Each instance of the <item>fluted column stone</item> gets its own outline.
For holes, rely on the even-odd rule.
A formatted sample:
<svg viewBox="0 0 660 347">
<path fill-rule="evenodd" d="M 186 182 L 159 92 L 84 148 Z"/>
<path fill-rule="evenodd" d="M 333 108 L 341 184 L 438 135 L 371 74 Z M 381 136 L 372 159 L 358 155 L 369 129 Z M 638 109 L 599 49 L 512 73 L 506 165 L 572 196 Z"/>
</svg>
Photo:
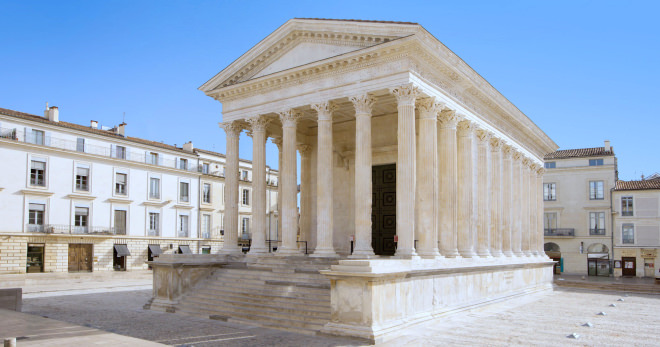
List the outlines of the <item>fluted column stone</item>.
<svg viewBox="0 0 660 347">
<path fill-rule="evenodd" d="M 521 217 L 522 225 L 521 229 L 522 243 L 521 247 L 524 255 L 526 256 L 530 256 L 530 210 L 529 206 L 530 200 L 529 179 L 530 167 L 531 161 L 527 158 L 522 159 L 521 176 L 521 183 L 522 181 L 521 191 L 522 219 Z"/>
<path fill-rule="evenodd" d="M 522 248 L 522 238 L 521 234 L 522 228 L 522 190 L 521 192 L 522 184 L 522 154 L 515 150 L 512 155 L 512 206 L 511 210 L 512 230 L 512 250 L 514 255 L 519 257 L 523 255 Z"/>
<path fill-rule="evenodd" d="M 477 189 L 477 254 L 481 257 L 490 257 L 490 213 L 490 195 L 491 169 L 489 163 L 489 151 L 490 140 L 492 136 L 488 131 L 481 129 L 477 131 L 477 181 L 476 183 Z"/>
<path fill-rule="evenodd" d="M 397 193 L 396 204 L 396 227 L 398 239 L 397 249 L 395 255 L 399 257 L 407 258 L 417 255 L 414 246 L 415 232 L 416 155 L 415 108 L 415 102 L 419 94 L 418 88 L 410 83 L 390 90 L 397 100 L 397 160 L 396 189 Z"/>
<path fill-rule="evenodd" d="M 536 172 L 536 181 L 537 197 L 536 201 L 537 209 L 537 223 L 536 227 L 537 239 L 537 243 L 536 248 L 540 258 L 547 258 L 544 248 L 544 233 L 543 218 L 544 214 L 543 195 L 543 176 L 546 170 L 541 166 Z"/>
<path fill-rule="evenodd" d="M 458 237 L 458 251 L 462 257 L 470 258 L 476 256 L 474 249 L 474 235 L 473 228 L 475 223 L 474 218 L 473 193 L 473 139 L 475 128 L 474 124 L 468 120 L 463 120 L 457 125 L 458 147 L 458 183 L 457 187 L 458 197 L 458 217 L 457 221 Z"/>
<path fill-rule="evenodd" d="M 502 170 L 502 217 L 503 221 L 502 228 L 502 251 L 505 256 L 509 257 L 513 256 L 512 246 L 513 218 L 512 220 L 513 214 L 512 212 L 513 208 L 514 190 L 512 186 L 512 174 L 513 170 L 512 165 L 512 156 L 513 148 L 507 144 L 502 147 L 502 161 L 503 165 Z"/>
<path fill-rule="evenodd" d="M 442 255 L 446 257 L 453 258 L 460 256 L 458 249 L 458 230 L 457 226 L 458 208 L 458 194 L 457 190 L 458 182 L 458 163 L 457 126 L 462 117 L 458 116 L 454 110 L 443 110 L 438 116 L 439 131 L 438 152 L 439 158 L 438 162 L 439 170 L 439 200 L 438 213 L 439 221 L 438 230 L 440 243 L 442 248 Z"/>
<path fill-rule="evenodd" d="M 434 97 L 420 100 L 418 108 L 420 113 L 419 126 L 419 135 L 417 153 L 417 163 L 425 163 L 417 169 L 416 204 L 416 237 L 418 241 L 417 251 L 420 256 L 426 258 L 440 258 L 437 235 L 438 191 L 437 114 L 442 108 L 443 104 L 436 102 Z"/>
<path fill-rule="evenodd" d="M 312 147 L 305 144 L 299 144 L 297 147 L 301 157 L 301 173 L 300 196 L 300 240 L 310 242 L 311 240 L 311 191 L 311 155 Z"/>
<path fill-rule="evenodd" d="M 279 114 L 283 129 L 283 152 L 282 150 L 283 163 L 281 176 L 282 186 L 282 244 L 276 254 L 283 256 L 297 255 L 300 254 L 297 244 L 298 216 L 297 201 L 297 174 L 296 151 L 296 132 L 297 124 L 300 114 L 293 110 L 287 110 Z"/>
<path fill-rule="evenodd" d="M 238 191 L 239 179 L 239 142 L 240 134 L 243 128 L 237 121 L 219 124 L 226 131 L 226 142 L 225 187 L 224 195 L 225 201 L 225 212 L 224 221 L 225 231 L 223 243 L 222 253 L 233 255 L 240 255 L 242 251 L 238 244 L 238 203 L 239 195 Z"/>
<path fill-rule="evenodd" d="M 529 229 L 530 241 L 530 254 L 535 257 L 539 257 L 539 253 L 537 247 L 538 242 L 537 223 L 537 198 L 536 179 L 537 175 L 536 173 L 539 168 L 538 164 L 532 164 L 530 167 L 529 178 L 529 182 L 530 200 L 529 205 L 530 211 L 530 225 Z"/>
<path fill-rule="evenodd" d="M 319 257 L 336 257 L 338 256 L 334 248 L 333 241 L 333 168 L 332 158 L 333 154 L 332 113 L 336 108 L 332 103 L 326 102 L 325 103 L 313 104 L 312 108 L 316 110 L 318 114 L 318 134 L 317 157 L 317 224 L 316 231 L 317 233 L 315 249 L 312 256 Z"/>
<path fill-rule="evenodd" d="M 278 217 L 277 224 L 277 237 L 275 241 L 282 241 L 282 166 L 282 151 L 283 149 L 282 144 L 283 144 L 281 136 L 272 136 L 271 142 L 277 146 L 278 150 L 278 173 L 277 200 L 277 213 Z M 274 243 L 271 247 L 279 247 L 279 243 Z"/>
<path fill-rule="evenodd" d="M 372 245 L 372 223 L 371 219 L 372 199 L 372 156 L 371 133 L 371 112 L 375 99 L 367 94 L 357 96 L 349 98 L 354 106 L 356 114 L 356 137 L 355 160 L 355 247 L 351 257 L 356 258 L 365 258 L 374 257 L 374 253 Z"/>
<path fill-rule="evenodd" d="M 491 174 L 490 197 L 490 251 L 492 256 L 497 257 L 503 256 L 502 249 L 502 236 L 503 230 L 502 211 L 502 153 L 501 148 L 502 142 L 500 138 L 493 137 L 490 141 Z"/>
<path fill-rule="evenodd" d="M 257 116 L 247 119 L 251 129 L 253 144 L 253 153 L 252 174 L 253 178 L 252 187 L 253 202 L 252 211 L 252 219 L 253 223 L 252 234 L 252 238 L 249 255 L 258 255 L 268 253 L 268 249 L 266 243 L 266 206 L 267 202 L 266 195 L 266 161 L 265 157 L 266 127 L 269 121 L 262 116 Z"/>
</svg>

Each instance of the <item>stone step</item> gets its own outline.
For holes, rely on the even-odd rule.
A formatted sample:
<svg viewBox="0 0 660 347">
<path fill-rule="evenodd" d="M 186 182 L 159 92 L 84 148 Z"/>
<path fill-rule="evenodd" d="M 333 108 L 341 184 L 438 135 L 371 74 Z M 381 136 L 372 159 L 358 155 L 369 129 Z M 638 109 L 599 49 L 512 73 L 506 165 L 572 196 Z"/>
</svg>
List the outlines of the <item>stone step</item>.
<svg viewBox="0 0 660 347">
<path fill-rule="evenodd" d="M 282 306 L 268 305 L 252 304 L 245 302 L 240 302 L 234 301 L 228 298 L 224 299 L 218 299 L 211 301 L 207 301 L 202 298 L 196 297 L 187 297 L 180 304 L 187 306 L 205 307 L 212 310 L 229 310 L 235 312 L 256 312 L 265 316 L 274 317 L 279 317 L 285 319 L 294 315 L 298 317 L 305 317 L 311 319 L 320 319 L 326 322 L 330 317 L 330 309 L 320 310 L 313 310 L 312 307 L 302 308 L 291 307 L 287 305 Z"/>
<path fill-rule="evenodd" d="M 217 290 L 202 289 L 193 294 L 196 296 L 202 296 L 210 300 L 219 297 L 229 296 L 251 302 L 265 302 L 263 303 L 276 302 L 281 304 L 296 305 L 313 305 L 317 306 L 330 307 L 330 292 L 325 295 L 317 295 L 307 296 L 300 294 L 294 296 L 286 295 L 280 295 L 268 293 L 263 294 L 252 292 L 238 292 L 227 290 L 223 291 Z"/>
<path fill-rule="evenodd" d="M 251 274 L 244 276 L 238 273 L 216 272 L 209 278 L 215 280 L 230 280 L 228 279 L 239 281 L 270 281 L 281 282 L 304 283 L 308 283 L 325 284 L 330 285 L 330 281 L 326 278 L 307 274 L 283 274 L 269 273 Z"/>
<path fill-rule="evenodd" d="M 219 269 L 213 272 L 213 276 L 221 274 L 235 277 L 239 276 L 243 278 L 247 277 L 254 278 L 265 276 L 276 277 L 286 276 L 287 278 L 314 279 L 329 281 L 329 279 L 315 270 L 295 269 L 284 271 L 251 270 L 247 271 L 237 269 Z"/>
<path fill-rule="evenodd" d="M 257 283 L 230 281 L 223 281 L 216 280 L 212 281 L 206 281 L 195 288 L 201 288 L 202 285 L 211 288 L 230 288 L 235 291 L 242 292 L 244 291 L 255 290 L 260 293 L 272 291 L 276 293 L 287 292 L 291 292 L 294 290 L 299 293 L 312 294 L 322 294 L 327 291 L 329 294 L 329 287 L 321 287 L 305 286 L 297 285 L 289 282 L 267 283 L 269 282 Z"/>
<path fill-rule="evenodd" d="M 285 298 L 289 300 L 282 300 L 282 298 L 268 296 L 244 295 L 233 293 L 223 293 L 219 294 L 203 292 L 194 294 L 194 296 L 186 297 L 184 300 L 188 298 L 195 299 L 202 299 L 208 302 L 224 301 L 241 302 L 251 306 L 265 306 L 282 307 L 294 309 L 309 309 L 315 311 L 330 312 L 330 308 L 331 308 L 329 300 L 324 300 L 300 298 Z"/>
</svg>

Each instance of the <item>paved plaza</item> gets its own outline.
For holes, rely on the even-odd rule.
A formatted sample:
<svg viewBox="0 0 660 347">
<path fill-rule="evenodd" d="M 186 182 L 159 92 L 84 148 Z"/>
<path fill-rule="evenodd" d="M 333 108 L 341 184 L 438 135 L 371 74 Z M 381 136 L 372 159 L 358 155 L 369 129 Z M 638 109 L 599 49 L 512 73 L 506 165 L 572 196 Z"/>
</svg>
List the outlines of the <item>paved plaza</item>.
<svg viewBox="0 0 660 347">
<path fill-rule="evenodd" d="M 639 346 L 656 346 L 660 320 L 657 315 L 660 310 L 660 296 L 617 292 L 592 291 L 576 289 L 558 289 L 551 293 L 536 295 L 509 301 L 482 309 L 465 312 L 446 317 L 442 323 L 427 324 L 407 331 L 403 336 L 382 345 L 387 346 L 483 345 L 498 346 L 524 345 L 553 346 L 563 345 L 612 346 L 630 345 Z M 23 312 L 100 330 L 173 346 L 347 346 L 364 345 L 363 341 L 325 336 L 309 336 L 194 317 L 152 311 L 141 309 L 151 296 L 151 290 L 139 290 L 86 294 L 74 294 L 61 296 L 35 295 L 24 300 Z M 567 336 L 574 333 L 580 336 L 576 339 Z M 593 327 L 582 326 L 589 321 Z M 607 315 L 597 315 L 603 311 Z"/>
</svg>

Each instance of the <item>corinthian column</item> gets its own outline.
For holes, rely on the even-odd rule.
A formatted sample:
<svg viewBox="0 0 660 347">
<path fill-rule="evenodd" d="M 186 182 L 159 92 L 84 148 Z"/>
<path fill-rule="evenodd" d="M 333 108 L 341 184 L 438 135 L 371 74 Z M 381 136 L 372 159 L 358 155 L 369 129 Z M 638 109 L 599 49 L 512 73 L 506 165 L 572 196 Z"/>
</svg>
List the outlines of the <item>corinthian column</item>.
<svg viewBox="0 0 660 347">
<path fill-rule="evenodd" d="M 252 214 L 253 226 L 252 239 L 249 254 L 254 255 L 264 254 L 269 252 L 265 242 L 266 236 L 266 169 L 265 153 L 266 127 L 269 121 L 259 116 L 246 119 L 251 129 L 253 144 L 253 160 L 252 167 L 253 181 L 252 185 L 253 189 L 253 201 Z"/>
<path fill-rule="evenodd" d="M 536 248 L 540 258 L 547 258 L 544 249 L 544 233 L 543 218 L 544 214 L 543 195 L 543 176 L 546 170 L 541 166 L 536 172 L 536 181 L 537 197 L 536 201 L 537 211 L 536 209 L 537 217 L 537 223 L 535 232 L 537 236 L 537 243 Z"/>
<path fill-rule="evenodd" d="M 438 150 L 439 158 L 438 162 L 439 170 L 439 220 L 438 235 L 442 248 L 442 255 L 451 258 L 459 256 L 458 247 L 458 231 L 457 227 L 458 199 L 457 191 L 458 181 L 457 146 L 457 126 L 461 118 L 452 110 L 444 110 L 438 115 L 439 127 L 439 133 Z"/>
<path fill-rule="evenodd" d="M 219 124 L 226 131 L 226 164 L 225 193 L 225 231 L 223 243 L 222 253 L 234 255 L 240 255 L 242 252 L 238 245 L 238 201 L 239 195 L 238 190 L 239 168 L 239 139 L 242 128 L 236 121 Z"/>
<path fill-rule="evenodd" d="M 311 239 L 311 164 L 311 160 L 310 156 L 312 147 L 308 145 L 300 144 L 297 147 L 301 157 L 301 175 L 300 198 L 300 234 L 301 240 L 307 241 L 309 243 Z"/>
<path fill-rule="evenodd" d="M 278 249 L 277 254 L 283 256 L 300 254 L 297 245 L 297 227 L 298 221 L 297 198 L 297 179 L 296 156 L 296 132 L 297 120 L 301 115 L 293 110 L 288 110 L 279 114 L 283 129 L 283 152 L 282 150 L 283 163 L 281 176 L 282 186 L 282 246 Z"/>
<path fill-rule="evenodd" d="M 477 254 L 481 257 L 490 257 L 490 216 L 491 212 L 490 207 L 490 192 L 491 170 L 488 158 L 491 135 L 487 130 L 477 130 L 477 182 L 475 182 L 477 186 L 477 206 L 478 210 L 477 221 Z"/>
<path fill-rule="evenodd" d="M 530 225 L 529 229 L 530 241 L 530 252 L 531 256 L 537 257 L 540 255 L 537 248 L 538 241 L 537 224 L 537 199 L 536 178 L 537 174 L 536 173 L 539 168 L 538 164 L 533 164 L 530 166 L 529 177 L 529 183 L 530 199 L 529 203 L 530 215 Z"/>
<path fill-rule="evenodd" d="M 521 234 L 522 228 L 522 189 L 521 191 L 522 183 L 522 164 L 521 162 L 522 154 L 515 150 L 512 154 L 512 199 L 512 208 L 511 210 L 512 214 L 511 218 L 512 222 L 512 251 L 517 257 L 523 256 L 521 241 L 522 243 L 522 238 Z"/>
<path fill-rule="evenodd" d="M 462 257 L 470 258 L 476 256 L 474 249 L 474 234 L 473 229 L 475 224 L 474 217 L 473 194 L 473 156 L 472 152 L 473 140 L 473 136 L 475 129 L 474 124 L 468 120 L 464 120 L 459 122 L 457 127 L 458 145 L 458 211 L 457 227 L 458 231 L 458 249 Z"/>
<path fill-rule="evenodd" d="M 416 204 L 417 208 L 416 233 L 418 240 L 418 255 L 427 258 L 436 258 L 440 256 L 437 239 L 438 187 L 438 181 L 437 126 L 437 115 L 443 105 L 432 98 L 420 100 L 419 106 L 420 116 L 419 122 L 418 162 L 424 162 L 417 171 L 417 179 Z"/>
<path fill-rule="evenodd" d="M 522 245 L 522 251 L 525 256 L 530 256 L 530 207 L 529 209 L 530 197 L 529 183 L 530 161 L 527 157 L 522 160 L 521 175 L 521 180 L 522 184 L 521 191 L 521 208 L 522 217 L 521 219 L 522 223 L 521 227 Z"/>
<path fill-rule="evenodd" d="M 273 136 L 271 142 L 277 146 L 278 150 L 278 168 L 277 203 L 277 213 L 278 217 L 277 224 L 277 236 L 275 241 L 281 241 L 282 229 L 282 166 L 282 143 L 282 137 L 278 136 Z M 274 247 L 278 247 L 278 243 L 274 243 Z"/>
<path fill-rule="evenodd" d="M 497 257 L 503 256 L 502 249 L 502 234 L 503 230 L 502 225 L 502 180 L 501 178 L 502 174 L 501 139 L 493 137 L 490 141 L 491 155 L 491 177 L 490 200 L 491 205 L 490 212 L 490 241 L 491 239 L 490 247 L 491 255 Z"/>
<path fill-rule="evenodd" d="M 512 202 L 514 198 L 512 183 L 512 147 L 504 144 L 502 151 L 503 164 L 502 171 L 502 213 L 501 215 L 503 220 L 502 229 L 502 250 L 504 255 L 508 257 L 513 256 L 512 247 L 512 235 L 513 225 Z"/>
<path fill-rule="evenodd" d="M 355 161 L 355 247 L 351 257 L 358 258 L 364 258 L 373 257 L 371 213 L 372 209 L 372 158 L 371 135 L 371 112 L 375 99 L 367 94 L 349 98 L 355 107 L 356 115 L 356 138 Z"/>
<path fill-rule="evenodd" d="M 393 89 L 389 91 L 397 98 L 398 119 L 397 124 L 397 160 L 396 189 L 397 193 L 396 204 L 396 225 L 398 240 L 396 256 L 409 258 L 417 254 L 414 247 L 415 229 L 415 200 L 416 162 L 415 101 L 419 94 L 418 88 L 410 83 Z"/>
<path fill-rule="evenodd" d="M 317 229 L 316 227 L 317 237 L 316 246 L 312 256 L 319 257 L 337 257 L 333 244 L 333 166 L 332 161 L 333 151 L 332 128 L 332 114 L 336 107 L 332 103 L 326 102 L 310 105 L 318 112 L 318 134 L 317 157 Z"/>
</svg>

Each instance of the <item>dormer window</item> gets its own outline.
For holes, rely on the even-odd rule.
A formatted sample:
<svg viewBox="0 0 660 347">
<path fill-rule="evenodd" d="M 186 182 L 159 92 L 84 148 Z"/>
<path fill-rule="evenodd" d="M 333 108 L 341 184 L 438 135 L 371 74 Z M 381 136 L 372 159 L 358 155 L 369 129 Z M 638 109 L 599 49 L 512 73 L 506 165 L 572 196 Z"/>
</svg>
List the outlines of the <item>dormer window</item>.
<svg viewBox="0 0 660 347">
<path fill-rule="evenodd" d="M 589 162 L 589 166 L 602 166 L 604 165 L 604 161 L 601 157 L 600 159 L 590 159 Z"/>
</svg>

